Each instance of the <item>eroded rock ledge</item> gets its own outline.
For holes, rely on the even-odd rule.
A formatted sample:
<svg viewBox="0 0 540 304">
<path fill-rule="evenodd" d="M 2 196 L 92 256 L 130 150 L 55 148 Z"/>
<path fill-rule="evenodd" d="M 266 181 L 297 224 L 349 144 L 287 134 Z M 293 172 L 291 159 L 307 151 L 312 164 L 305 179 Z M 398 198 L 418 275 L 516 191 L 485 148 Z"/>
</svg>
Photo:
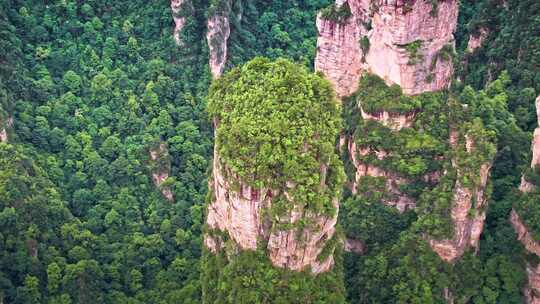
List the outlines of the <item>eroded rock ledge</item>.
<svg viewBox="0 0 540 304">
<path fill-rule="evenodd" d="M 317 26 L 319 33 L 315 69 L 324 73 L 331 81 L 340 97 L 348 96 L 358 89 L 358 81 L 362 73 L 369 72 L 377 75 L 382 78 L 389 84 L 399 84 L 406 94 L 413 95 L 429 91 L 435 91 L 448 88 L 453 74 L 452 54 L 454 50 L 454 32 L 457 24 L 458 4 L 456 0 L 439 1 L 434 6 L 428 1 L 338 0 L 335 5 L 336 9 L 347 5 L 351 15 L 345 20 L 334 20 L 322 14 L 318 15 Z"/>
</svg>

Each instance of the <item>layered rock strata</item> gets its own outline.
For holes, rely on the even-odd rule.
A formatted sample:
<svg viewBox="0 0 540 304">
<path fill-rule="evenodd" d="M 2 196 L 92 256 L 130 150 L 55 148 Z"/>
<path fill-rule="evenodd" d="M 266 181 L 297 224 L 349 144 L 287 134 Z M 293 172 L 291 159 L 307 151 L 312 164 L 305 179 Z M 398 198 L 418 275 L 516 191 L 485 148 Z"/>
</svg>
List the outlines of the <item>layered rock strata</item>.
<svg viewBox="0 0 540 304">
<path fill-rule="evenodd" d="M 312 273 L 316 274 L 330 270 L 334 264 L 333 253 L 323 258 L 319 257 L 328 241 L 334 237 L 337 218 L 337 210 L 339 206 L 337 198 L 332 202 L 336 211 L 334 216 L 316 214 L 297 205 L 276 220 L 270 218 L 267 212 L 277 197 L 282 195 L 294 205 L 292 198 L 288 195 L 287 190 L 271 189 L 256 189 L 243 182 L 230 171 L 220 160 L 217 146 L 214 151 L 213 172 L 209 185 L 213 195 L 208 207 L 207 222 L 208 228 L 212 231 L 224 231 L 234 243 L 238 250 L 256 250 L 261 243 L 266 244 L 265 248 L 272 263 L 279 267 L 297 271 L 301 271 L 309 267 Z M 224 239 L 217 234 L 207 233 L 204 238 L 204 244 L 213 253 L 223 250 Z M 320 173 L 322 178 L 320 185 L 324 186 L 327 166 L 322 164 Z M 296 226 L 301 221 L 310 223 L 309 227 L 300 228 Z M 288 229 L 280 228 L 284 226 L 297 227 Z M 288 188 L 296 186 L 289 183 Z"/>
<path fill-rule="evenodd" d="M 227 58 L 227 43 L 231 33 L 229 15 L 231 11 L 231 0 L 224 0 L 222 3 L 207 20 L 207 32 L 206 37 L 209 49 L 209 64 L 212 75 L 214 78 L 218 78 L 223 73 Z"/>
<path fill-rule="evenodd" d="M 534 239 L 532 234 L 527 227 L 516 211 L 517 210 L 512 210 L 510 217 L 510 221 L 517 234 L 517 238 L 523 245 L 528 253 L 540 257 L 540 243 Z M 523 290 L 526 303 L 531 304 L 540 304 L 540 264 L 536 265 L 535 265 L 527 261 L 526 266 L 528 281 Z M 540 164 L 540 96 L 538 96 L 536 100 L 536 106 L 538 125 L 534 132 L 531 148 L 532 152 L 531 167 L 533 169 Z M 521 192 L 526 193 L 532 192 L 536 188 L 533 184 L 526 180 L 525 176 L 522 176 L 520 187 L 519 186 Z"/>
<path fill-rule="evenodd" d="M 192 4 L 190 0 L 171 0 L 171 8 L 175 25 L 173 32 L 173 35 L 177 45 L 183 45 L 181 40 L 180 35 L 185 25 L 186 21 L 186 14 L 187 14 L 186 10 L 191 13 L 193 10 Z"/>
<path fill-rule="evenodd" d="M 348 5 L 351 14 L 344 20 L 335 20 L 322 13 L 318 15 L 317 24 L 319 35 L 317 45 L 317 56 L 315 62 L 315 69 L 324 73 L 331 81 L 340 97 L 349 95 L 356 91 L 359 78 L 363 72 L 373 73 L 384 79 L 387 83 L 400 85 L 405 93 L 411 95 L 444 89 L 450 85 L 453 69 L 451 57 L 454 47 L 454 32 L 457 24 L 458 4 L 456 0 L 438 1 L 436 5 L 428 1 L 415 0 L 411 1 L 388 0 L 348 0 L 335 3 L 335 10 Z"/>
</svg>

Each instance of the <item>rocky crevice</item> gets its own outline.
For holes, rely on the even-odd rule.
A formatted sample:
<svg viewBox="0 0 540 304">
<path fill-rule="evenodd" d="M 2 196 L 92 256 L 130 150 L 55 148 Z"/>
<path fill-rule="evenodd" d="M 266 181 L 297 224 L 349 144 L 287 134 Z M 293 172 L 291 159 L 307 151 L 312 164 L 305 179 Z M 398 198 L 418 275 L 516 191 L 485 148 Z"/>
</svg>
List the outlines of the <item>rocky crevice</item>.
<svg viewBox="0 0 540 304">
<path fill-rule="evenodd" d="M 348 96 L 358 89 L 358 81 L 362 73 L 369 72 L 379 76 L 389 84 L 397 84 L 401 86 L 405 94 L 412 95 L 449 88 L 453 73 L 453 65 L 451 57 L 454 49 L 454 32 L 457 24 L 458 4 L 456 0 L 439 1 L 435 8 L 429 1 L 410 1 L 350 0 L 336 2 L 336 6 L 349 5 L 351 14 L 344 22 L 325 18 L 322 13 L 318 15 L 317 24 L 319 33 L 315 69 L 324 73 L 333 84 L 339 97 Z"/>
</svg>

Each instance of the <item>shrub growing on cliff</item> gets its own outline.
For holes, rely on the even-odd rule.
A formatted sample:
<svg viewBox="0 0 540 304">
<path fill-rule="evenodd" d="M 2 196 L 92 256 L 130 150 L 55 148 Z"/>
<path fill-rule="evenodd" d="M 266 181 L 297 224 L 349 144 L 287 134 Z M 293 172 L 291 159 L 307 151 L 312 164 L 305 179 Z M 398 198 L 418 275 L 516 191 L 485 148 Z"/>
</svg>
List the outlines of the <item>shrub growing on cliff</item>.
<svg viewBox="0 0 540 304">
<path fill-rule="evenodd" d="M 334 21 L 338 23 L 345 23 L 352 15 L 350 7 L 347 1 L 345 3 L 338 7 L 335 3 L 321 10 L 320 15 L 323 19 L 330 20 Z"/>
<path fill-rule="evenodd" d="M 332 199 L 338 196 L 344 179 L 343 167 L 334 147 L 341 125 L 339 110 L 331 85 L 319 75 L 310 73 L 305 68 L 284 59 L 273 61 L 263 58 L 256 58 L 239 68 L 235 68 L 213 83 L 209 91 L 208 110 L 216 120 L 216 143 L 222 163 L 240 180 L 256 188 L 287 189 L 294 202 L 304 204 L 308 208 L 317 212 L 334 213 Z M 272 206 L 274 210 L 289 208 L 287 200 L 278 199 Z M 321 170 L 321 166 L 328 166 L 328 172 L 325 177 Z M 321 182 L 327 185 L 321 188 Z"/>
</svg>

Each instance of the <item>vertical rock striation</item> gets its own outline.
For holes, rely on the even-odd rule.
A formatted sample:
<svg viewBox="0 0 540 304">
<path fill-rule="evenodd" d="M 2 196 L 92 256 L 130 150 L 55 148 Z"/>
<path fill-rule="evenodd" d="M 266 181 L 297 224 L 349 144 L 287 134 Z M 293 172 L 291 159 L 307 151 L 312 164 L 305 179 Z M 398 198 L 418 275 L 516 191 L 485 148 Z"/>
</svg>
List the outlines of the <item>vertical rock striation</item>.
<svg viewBox="0 0 540 304">
<path fill-rule="evenodd" d="M 356 91 L 359 78 L 363 72 L 370 72 L 382 78 L 389 84 L 397 84 L 401 86 L 405 94 L 413 95 L 447 88 L 450 84 L 453 73 L 453 66 L 451 58 L 454 48 L 454 32 L 457 24 L 458 4 L 456 0 L 439 1 L 434 4 L 428 1 L 415 1 L 351 0 L 337 2 L 333 8 L 337 11 L 346 5 L 351 11 L 347 18 L 336 19 L 333 14 L 323 12 L 318 15 L 317 24 L 319 32 L 315 69 L 324 73 L 334 85 L 339 96 L 346 96 Z"/>
<path fill-rule="evenodd" d="M 532 152 L 532 156 L 531 163 L 530 167 L 533 168 L 539 164 L 540 164 L 540 96 L 538 96 L 536 100 L 536 106 L 538 126 L 535 130 L 533 134 L 533 138 L 531 148 Z M 520 191 L 525 192 L 531 192 L 534 188 L 534 186 L 522 176 L 520 187 Z"/>
<path fill-rule="evenodd" d="M 231 11 L 231 0 L 222 0 L 215 7 L 211 7 L 211 13 L 207 21 L 207 32 L 206 37 L 209 49 L 209 62 L 211 73 L 214 78 L 218 78 L 223 72 L 227 58 L 227 43 L 230 36 L 230 24 L 229 15 Z"/>
<path fill-rule="evenodd" d="M 303 271 L 319 274 L 332 270 L 334 263 L 334 251 L 338 243 L 335 226 L 337 221 L 339 202 L 344 175 L 341 161 L 333 146 L 338 134 L 341 121 L 336 100 L 330 84 L 319 76 L 283 59 L 273 62 L 259 57 L 240 68 L 236 68 L 216 80 L 210 90 L 209 111 L 214 116 L 215 144 L 212 175 L 209 181 L 210 196 L 208 204 L 204 245 L 215 257 L 225 253 L 229 262 L 234 263 L 235 257 L 247 251 L 256 251 L 262 253 L 272 265 L 282 270 Z"/>
<path fill-rule="evenodd" d="M 193 10 L 191 0 L 171 0 L 171 8 L 175 25 L 173 32 L 173 35 L 177 45 L 183 45 L 181 40 L 180 35 L 185 25 L 186 21 L 186 17 L 187 12 L 192 12 Z"/>
<path fill-rule="evenodd" d="M 406 96 L 448 89 L 453 76 L 454 33 L 457 24 L 458 4 L 457 0 L 429 1 L 413 0 L 409 1 L 393 0 L 341 0 L 318 14 L 317 25 L 319 32 L 315 69 L 322 72 L 331 81 L 340 97 L 349 96 L 358 91 L 362 74 L 370 73 L 382 78 L 387 85 L 398 84 Z M 460 135 L 455 131 L 450 137 L 450 148 L 454 152 L 448 153 L 447 160 L 440 158 L 441 162 L 452 162 L 450 170 L 457 175 L 451 187 L 452 197 L 450 213 L 454 233 L 452 238 L 437 240 L 428 238 L 431 247 L 442 259 L 451 262 L 459 258 L 467 248 L 477 248 L 484 223 L 487 198 L 486 190 L 491 164 L 491 159 L 484 159 L 472 177 L 476 182 L 472 185 L 465 185 L 461 181 L 466 169 L 459 166 L 458 160 L 453 158 L 457 151 L 472 158 L 477 153 L 475 140 L 468 136 Z M 356 173 L 351 185 L 354 193 L 361 178 L 365 176 L 385 178 L 389 199 L 383 199 L 383 204 L 395 206 L 401 211 L 415 208 L 417 201 L 399 190 L 412 181 L 395 173 L 364 162 L 369 157 L 381 160 L 392 155 L 392 151 L 370 151 L 356 145 L 353 138 L 347 138 L 349 154 Z M 375 121 L 396 133 L 407 128 L 414 128 L 417 111 L 405 112 L 393 112 L 382 109 L 373 114 L 364 109 L 362 100 L 358 100 L 358 110 L 363 121 Z M 447 172 L 428 172 L 423 178 L 426 182 L 436 185 Z"/>
<path fill-rule="evenodd" d="M 517 234 L 517 238 L 523 245 L 528 253 L 537 257 L 540 257 L 540 243 L 533 236 L 530 230 L 526 227 L 525 223 L 516 210 L 514 208 L 510 215 L 510 221 Z M 540 264 L 534 265 L 531 262 L 527 261 L 526 266 L 528 281 L 523 290 L 526 303 L 531 304 L 540 304 Z M 538 126 L 534 132 L 531 148 L 532 152 L 531 166 L 532 170 L 540 164 L 540 96 L 538 96 L 536 100 L 536 107 L 538 122 Z M 525 176 L 522 176 L 521 183 L 519 189 L 525 195 L 539 195 L 536 193 L 530 193 L 536 190 L 536 186 L 527 180 Z"/>
<path fill-rule="evenodd" d="M 457 159 L 452 159 L 452 166 L 457 170 L 457 177 L 453 190 L 453 195 L 451 207 L 451 217 L 453 224 L 453 237 L 449 239 L 436 240 L 430 238 L 429 243 L 433 250 L 444 260 L 448 262 L 453 262 L 463 255 L 464 252 L 469 248 L 479 249 L 479 242 L 486 216 L 486 210 L 488 197 L 486 193 L 487 184 L 491 166 L 491 162 L 487 161 L 481 164 L 478 171 L 473 173 L 474 177 L 477 181 L 471 185 L 465 186 L 462 181 L 466 168 L 460 168 Z M 476 151 L 475 142 L 470 136 L 465 135 L 465 147 L 468 157 L 472 157 Z M 459 150 L 457 137 L 459 136 L 456 131 L 451 131 L 450 140 L 450 144 L 453 150 Z"/>
<path fill-rule="evenodd" d="M 325 243 L 334 237 L 337 212 L 339 206 L 337 198 L 332 201 L 336 212 L 333 216 L 321 215 L 307 210 L 301 205 L 295 205 L 293 199 L 286 190 L 262 188 L 255 188 L 242 181 L 222 163 L 218 151 L 220 147 L 216 145 L 214 153 L 213 172 L 209 185 L 213 195 L 208 207 L 207 222 L 208 228 L 226 232 L 240 250 L 256 250 L 260 242 L 266 243 L 266 249 L 273 264 L 279 267 L 297 271 L 301 271 L 309 267 L 312 273 L 316 274 L 330 270 L 334 263 L 332 253 L 320 261 L 319 256 L 323 250 Z M 268 212 L 276 198 L 283 197 L 291 204 L 296 206 L 274 221 L 268 216 Z M 205 235 L 204 244 L 211 252 L 216 253 L 221 250 L 224 240 L 218 235 L 210 233 Z M 312 223 L 308 228 L 279 229 L 280 226 L 294 226 L 301 221 Z M 321 164 L 321 187 L 326 187 L 325 177 L 328 169 L 328 164 Z M 292 183 L 289 188 L 296 187 Z"/>
</svg>

